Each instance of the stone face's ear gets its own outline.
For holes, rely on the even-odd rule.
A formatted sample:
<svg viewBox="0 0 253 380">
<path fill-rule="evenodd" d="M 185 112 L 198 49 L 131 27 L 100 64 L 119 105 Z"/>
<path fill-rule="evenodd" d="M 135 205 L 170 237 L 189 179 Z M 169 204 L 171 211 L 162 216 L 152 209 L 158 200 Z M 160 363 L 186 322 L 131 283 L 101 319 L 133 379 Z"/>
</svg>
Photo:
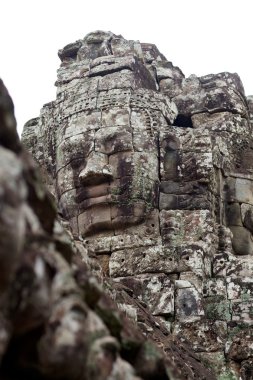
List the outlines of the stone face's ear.
<svg viewBox="0 0 253 380">
<path fill-rule="evenodd" d="M 180 143 L 178 139 L 174 136 L 168 132 L 164 137 L 160 143 L 160 175 L 162 181 L 176 181 L 180 180 L 179 166 L 180 162 Z"/>
</svg>

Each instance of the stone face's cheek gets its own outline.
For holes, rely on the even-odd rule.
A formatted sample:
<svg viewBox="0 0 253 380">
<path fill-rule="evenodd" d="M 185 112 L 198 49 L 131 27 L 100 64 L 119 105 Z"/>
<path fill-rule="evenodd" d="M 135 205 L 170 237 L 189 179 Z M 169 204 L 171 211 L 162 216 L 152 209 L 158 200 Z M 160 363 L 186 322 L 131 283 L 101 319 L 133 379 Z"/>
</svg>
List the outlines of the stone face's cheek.
<svg viewBox="0 0 253 380">
<path fill-rule="evenodd" d="M 117 154 L 110 156 L 109 161 L 115 170 L 114 177 L 116 179 L 111 185 L 111 193 L 114 200 L 118 202 L 119 207 L 124 206 L 132 206 L 139 201 L 144 201 L 150 209 L 156 205 L 158 176 L 158 160 L 156 156 L 152 154 L 135 152 L 135 153 L 128 152 Z"/>
<path fill-rule="evenodd" d="M 120 152 L 115 154 L 114 154 L 109 157 L 109 163 L 113 168 L 113 176 L 116 180 L 117 179 L 128 176 L 133 176 L 134 172 L 134 164 L 133 157 L 134 157 L 132 152 Z"/>
<path fill-rule="evenodd" d="M 157 155 L 153 153 L 141 152 L 121 152 L 123 153 L 118 153 L 109 157 L 109 163 L 114 169 L 114 178 L 118 179 L 119 178 L 129 176 L 138 177 L 139 179 L 144 178 L 148 178 L 154 181 L 159 180 L 158 165 L 158 160 Z"/>
<path fill-rule="evenodd" d="M 60 196 L 67 191 L 73 190 L 75 188 L 74 184 L 73 171 L 72 167 L 69 165 L 67 165 L 67 166 L 61 169 L 60 170 L 57 175 L 57 192 L 59 195 Z"/>
<path fill-rule="evenodd" d="M 77 136 L 82 134 L 86 135 L 93 132 L 101 127 L 101 112 L 98 110 L 93 110 L 91 111 L 87 110 L 83 112 L 76 117 L 76 114 L 68 118 L 67 125 L 58 132 L 58 139 L 59 143 L 68 138 Z M 84 89 L 84 83 L 80 87 L 80 92 L 83 93 Z M 95 88 L 97 84 L 96 82 Z"/>
<path fill-rule="evenodd" d="M 93 131 L 82 134 L 77 134 L 74 136 L 64 139 L 59 145 L 56 151 L 57 170 L 59 170 L 71 162 L 75 160 L 82 159 L 80 158 L 86 159 L 89 155 L 94 149 L 94 132 Z"/>
<path fill-rule="evenodd" d="M 65 192 L 60 196 L 58 204 L 59 211 L 62 216 L 68 220 L 73 217 L 77 215 L 78 215 L 78 204 L 77 200 L 76 189 L 72 189 Z"/>
</svg>

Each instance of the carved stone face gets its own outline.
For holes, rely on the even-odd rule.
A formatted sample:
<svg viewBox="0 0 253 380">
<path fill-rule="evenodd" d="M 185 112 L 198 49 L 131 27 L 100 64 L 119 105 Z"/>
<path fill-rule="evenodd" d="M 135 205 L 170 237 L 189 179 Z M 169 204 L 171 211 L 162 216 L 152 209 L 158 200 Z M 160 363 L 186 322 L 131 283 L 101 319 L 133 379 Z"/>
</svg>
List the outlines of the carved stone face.
<svg viewBox="0 0 253 380">
<path fill-rule="evenodd" d="M 61 211 L 64 217 L 72 221 L 72 225 L 78 230 L 78 234 L 84 237 L 103 231 L 111 231 L 142 223 L 149 212 L 153 209 L 158 207 L 158 192 L 159 174 L 157 138 L 149 130 L 147 124 L 138 125 L 141 119 L 145 120 L 144 110 L 130 112 L 127 107 L 122 109 L 116 107 L 109 110 L 95 111 L 88 113 L 70 122 L 64 130 L 59 139 L 60 143 L 57 150 L 57 188 Z"/>
</svg>

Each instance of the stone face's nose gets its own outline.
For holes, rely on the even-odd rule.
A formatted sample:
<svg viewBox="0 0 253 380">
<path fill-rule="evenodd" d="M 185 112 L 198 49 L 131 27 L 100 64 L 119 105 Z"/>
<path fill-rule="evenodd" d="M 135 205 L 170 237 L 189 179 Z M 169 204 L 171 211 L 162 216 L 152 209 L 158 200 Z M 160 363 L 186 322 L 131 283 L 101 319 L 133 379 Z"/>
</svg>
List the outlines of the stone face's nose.
<svg viewBox="0 0 253 380">
<path fill-rule="evenodd" d="M 102 153 L 94 152 L 89 155 L 89 156 L 87 160 L 87 164 L 85 168 L 80 172 L 79 177 L 80 180 L 83 184 L 88 185 L 96 185 L 104 182 L 109 180 L 113 178 L 113 170 L 112 166 L 108 164 L 108 156 Z"/>
</svg>

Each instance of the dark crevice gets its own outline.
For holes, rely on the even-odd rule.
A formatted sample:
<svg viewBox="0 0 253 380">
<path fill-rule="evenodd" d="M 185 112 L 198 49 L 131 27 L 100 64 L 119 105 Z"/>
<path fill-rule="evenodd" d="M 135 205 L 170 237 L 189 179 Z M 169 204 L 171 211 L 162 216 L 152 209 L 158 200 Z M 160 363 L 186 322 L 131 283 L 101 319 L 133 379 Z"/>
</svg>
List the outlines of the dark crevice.
<svg viewBox="0 0 253 380">
<path fill-rule="evenodd" d="M 190 115 L 178 114 L 178 115 L 175 120 L 173 124 L 175 126 L 186 128 L 193 128 L 192 120 Z"/>
</svg>

